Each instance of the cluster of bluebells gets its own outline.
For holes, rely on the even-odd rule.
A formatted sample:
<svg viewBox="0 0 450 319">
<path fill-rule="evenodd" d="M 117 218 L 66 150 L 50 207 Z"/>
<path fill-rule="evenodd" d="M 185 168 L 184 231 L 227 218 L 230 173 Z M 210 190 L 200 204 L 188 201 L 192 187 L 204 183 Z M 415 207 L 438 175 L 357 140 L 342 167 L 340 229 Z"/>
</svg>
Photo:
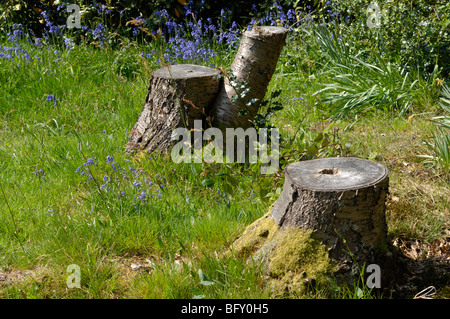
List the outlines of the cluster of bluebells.
<svg viewBox="0 0 450 319">
<path fill-rule="evenodd" d="M 225 44 L 234 47 L 237 43 L 240 31 L 238 25 L 234 22 L 229 30 L 224 30 L 217 26 L 223 23 L 219 20 L 216 25 L 209 17 L 206 21 L 199 20 L 187 21 L 184 23 L 178 23 L 171 19 L 166 10 L 155 11 L 152 17 L 152 21 L 156 20 L 156 24 L 160 26 L 160 30 L 151 32 L 154 34 L 161 32 L 166 36 L 168 45 L 163 55 L 165 63 L 174 64 L 183 61 L 206 61 L 214 59 L 216 54 L 210 44 Z M 139 17 L 135 19 L 139 25 L 150 26 L 150 19 L 145 19 Z M 188 17 L 196 13 L 189 9 L 189 6 L 185 6 L 185 12 Z M 227 19 L 227 10 L 222 10 L 221 20 Z M 133 30 L 133 36 L 137 36 L 140 31 L 136 26 Z M 149 58 L 154 55 L 143 53 L 141 55 Z"/>
<path fill-rule="evenodd" d="M 184 8 L 185 17 L 184 22 L 179 23 L 172 19 L 166 10 L 155 11 L 147 20 L 142 17 L 134 17 L 135 23 L 131 30 L 132 35 L 136 37 L 140 35 L 143 28 L 155 35 L 163 36 L 167 41 L 167 46 L 157 62 L 162 63 L 162 56 L 165 63 L 170 64 L 205 61 L 212 64 L 216 57 L 215 47 L 222 46 L 229 48 L 236 48 L 241 34 L 245 27 L 231 21 L 231 11 L 226 8 L 222 9 L 219 17 L 214 20 L 210 18 L 203 20 L 197 18 L 197 9 L 201 10 L 204 5 L 204 1 L 196 2 L 190 0 Z M 35 37 L 34 41 L 28 40 L 38 48 L 46 47 L 45 43 L 59 43 L 69 52 L 75 45 L 72 39 L 65 34 L 68 29 L 65 25 L 57 25 L 54 21 L 56 17 L 66 16 L 66 4 L 61 4 L 53 9 L 40 4 L 36 6 L 41 10 L 40 14 L 44 24 L 44 30 L 41 37 Z M 276 1 L 271 10 L 265 13 L 257 19 L 252 19 L 246 29 L 250 30 L 255 23 L 262 25 L 280 25 L 288 27 L 298 22 L 306 22 L 312 16 L 291 9 L 286 12 Z M 112 17 L 115 13 L 104 4 L 98 3 L 94 5 L 97 12 L 102 18 L 102 22 L 98 23 L 92 29 L 86 25 L 82 25 L 80 30 L 75 30 L 80 34 L 97 42 L 103 47 L 108 37 L 108 27 L 105 22 L 105 16 Z M 30 61 L 34 59 L 21 47 L 18 40 L 23 39 L 24 35 L 21 24 L 13 25 L 13 29 L 8 35 L 8 40 L 14 42 L 15 46 L 11 47 L 0 47 L 0 58 L 10 59 L 18 55 L 23 60 Z M 141 55 L 147 58 L 154 58 L 156 54 L 143 52 Z M 251 14 L 255 17 L 258 13 L 256 5 L 253 5 Z M 119 12 L 121 17 L 124 12 Z M 224 25 L 230 26 L 225 29 Z"/>
<path fill-rule="evenodd" d="M 8 36 L 7 40 L 12 42 L 12 46 L 0 46 L 0 58 L 9 60 L 16 63 L 17 61 L 17 67 L 21 67 L 20 61 L 23 61 L 24 63 L 28 63 L 33 61 L 33 57 L 31 57 L 27 49 L 22 46 L 20 42 L 24 37 L 24 32 L 22 24 L 12 24 L 12 30 L 6 35 Z M 39 58 L 36 55 L 35 58 Z"/>
<path fill-rule="evenodd" d="M 237 23 L 233 21 L 230 28 L 224 30 L 221 26 L 230 18 L 230 10 L 226 8 L 222 9 L 220 17 L 215 21 L 208 17 L 205 21 L 195 19 L 196 11 L 188 5 L 184 7 L 187 18 L 194 17 L 193 21 L 188 20 L 186 23 L 177 23 L 170 18 L 166 10 L 156 11 L 153 16 L 161 26 L 162 33 L 166 35 L 169 44 L 164 53 L 164 59 L 167 64 L 174 64 L 179 62 L 192 61 L 213 61 L 216 55 L 211 45 L 225 45 L 231 48 L 236 48 L 242 29 Z M 286 14 L 280 5 L 275 2 L 276 11 L 266 13 L 266 15 L 258 19 L 252 19 L 247 29 L 250 30 L 253 24 L 268 25 L 279 25 L 288 26 L 298 21 L 294 10 L 288 10 Z M 137 18 L 142 24 L 147 25 L 147 21 L 141 18 Z M 252 10 L 256 11 L 256 6 L 254 5 Z"/>
<path fill-rule="evenodd" d="M 55 103 L 53 105 L 54 107 L 57 106 L 58 103 L 56 97 L 52 94 L 48 94 L 50 95 L 47 95 L 46 101 L 51 101 Z"/>
<path fill-rule="evenodd" d="M 157 173 L 152 181 L 147 173 L 133 167 L 128 159 L 124 159 L 128 167 L 121 167 L 114 159 L 113 155 L 108 155 L 103 166 L 99 170 L 99 164 L 95 157 L 87 159 L 85 163 L 77 168 L 75 172 L 86 178 L 84 182 L 87 184 L 92 183 L 98 184 L 101 191 L 111 195 L 113 199 L 119 200 L 123 200 L 131 196 L 135 204 L 147 204 L 149 199 L 154 198 L 162 199 L 163 191 L 166 190 L 166 178 Z M 94 168 L 103 172 L 100 180 L 96 181 L 92 175 Z"/>
<path fill-rule="evenodd" d="M 64 15 L 68 14 L 65 11 L 66 7 L 65 4 L 61 4 L 54 10 L 50 8 L 46 8 L 42 5 L 37 5 L 43 9 L 40 14 L 45 24 L 45 27 L 43 33 L 43 39 L 47 42 L 59 42 L 64 44 L 66 50 L 71 50 L 75 45 L 72 39 L 64 36 L 64 33 L 67 29 L 66 25 L 56 25 L 52 20 L 53 15 Z M 85 35 L 91 36 L 94 40 L 99 42 L 100 46 L 104 46 L 105 41 L 107 37 L 107 26 L 101 22 L 93 29 L 92 29 L 87 26 L 82 26 L 82 30 Z M 94 7 L 97 8 L 97 12 L 100 14 L 110 14 L 111 10 L 106 7 L 105 5 L 97 3 Z M 39 40 L 42 42 L 42 39 Z"/>
</svg>

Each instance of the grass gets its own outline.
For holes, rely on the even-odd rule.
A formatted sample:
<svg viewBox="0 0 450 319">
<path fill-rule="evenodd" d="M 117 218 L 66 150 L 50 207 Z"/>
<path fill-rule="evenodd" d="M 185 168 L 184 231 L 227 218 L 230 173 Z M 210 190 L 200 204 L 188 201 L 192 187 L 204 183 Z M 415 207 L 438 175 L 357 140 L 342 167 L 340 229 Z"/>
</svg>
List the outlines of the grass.
<svg viewBox="0 0 450 319">
<path fill-rule="evenodd" d="M 132 156 L 123 154 L 128 136 L 142 108 L 151 72 L 157 68 L 156 60 L 146 59 L 139 54 L 145 48 L 125 42 L 120 50 L 98 49 L 91 46 L 78 46 L 69 51 L 39 49 L 24 43 L 31 56 L 40 56 L 28 64 L 0 60 L 0 162 L 2 195 L 0 202 L 0 272 L 8 274 L 6 283 L 0 283 L 0 298 L 270 298 L 271 292 L 264 284 L 261 266 L 223 255 L 224 249 L 253 221 L 263 215 L 276 199 L 284 180 L 282 171 L 273 176 L 260 176 L 258 167 L 227 164 L 176 164 L 164 157 L 157 157 L 142 153 Z M 435 93 L 423 80 L 412 80 L 384 64 L 378 77 L 379 66 L 362 63 L 357 68 L 328 59 L 335 65 L 321 65 L 306 46 L 291 40 L 283 52 L 269 91 L 282 90 L 279 99 L 285 107 L 272 118 L 287 142 L 281 169 L 288 163 L 309 158 L 331 156 L 356 156 L 378 161 L 390 169 L 390 192 L 387 217 L 390 237 L 432 241 L 449 235 L 449 182 L 441 172 L 434 171 L 416 155 L 429 152 L 425 143 L 434 133 L 434 123 L 430 120 L 437 108 Z M 335 75 L 338 66 L 342 66 L 340 79 L 351 88 L 355 78 L 365 72 L 375 75 L 367 81 L 392 81 L 395 88 L 405 89 L 407 102 L 414 88 L 415 107 L 398 106 L 366 110 L 364 106 L 384 99 L 369 83 L 356 93 L 366 91 L 371 98 L 350 102 L 346 94 L 344 107 L 357 113 L 337 119 L 330 116 L 342 106 L 340 98 L 322 98 L 324 88 L 339 89 Z M 332 287 L 310 293 L 309 298 L 371 298 L 370 291 Z M 67 265 L 78 264 L 81 270 L 81 289 L 67 289 Z M 347 62 L 363 62 L 355 56 L 347 55 Z M 392 116 L 396 111 L 410 116 Z M 53 94 L 56 100 L 46 100 Z"/>
</svg>

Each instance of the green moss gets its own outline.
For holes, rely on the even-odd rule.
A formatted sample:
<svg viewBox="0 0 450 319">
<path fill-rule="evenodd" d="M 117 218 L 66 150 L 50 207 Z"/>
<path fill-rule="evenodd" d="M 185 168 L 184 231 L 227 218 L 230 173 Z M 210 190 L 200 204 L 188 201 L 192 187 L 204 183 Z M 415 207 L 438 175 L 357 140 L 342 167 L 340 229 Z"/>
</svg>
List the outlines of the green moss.
<svg viewBox="0 0 450 319">
<path fill-rule="evenodd" d="M 271 287 L 274 297 L 282 297 L 288 294 L 291 296 L 300 296 L 306 293 L 307 283 L 315 282 L 319 283 L 335 270 L 328 254 L 328 249 L 319 241 L 311 237 L 312 231 L 296 227 L 292 227 L 280 229 L 271 215 L 271 208 L 268 213 L 247 227 L 243 234 L 233 244 L 232 250 L 239 255 L 244 256 L 250 256 L 263 262 L 266 273 L 267 284 Z"/>
<path fill-rule="evenodd" d="M 450 285 L 448 285 L 442 288 L 443 289 L 438 290 L 438 294 L 440 298 L 450 298 Z"/>
<path fill-rule="evenodd" d="M 235 241 L 232 246 L 232 250 L 239 255 L 247 255 L 248 253 L 252 253 L 259 249 L 268 241 L 270 241 L 278 229 L 278 227 L 271 215 L 271 207 L 268 212 L 262 217 L 257 220 L 247 227 L 241 236 L 237 239 Z"/>
<path fill-rule="evenodd" d="M 291 227 L 280 231 L 276 235 L 277 248 L 275 253 L 271 256 L 269 266 L 269 274 L 273 277 L 277 278 L 285 275 L 289 272 L 300 273 L 306 273 L 308 277 L 312 277 L 317 273 L 327 273 L 330 269 L 330 262 L 327 249 L 320 241 L 311 238 L 312 230 L 306 230 L 296 227 Z"/>
</svg>

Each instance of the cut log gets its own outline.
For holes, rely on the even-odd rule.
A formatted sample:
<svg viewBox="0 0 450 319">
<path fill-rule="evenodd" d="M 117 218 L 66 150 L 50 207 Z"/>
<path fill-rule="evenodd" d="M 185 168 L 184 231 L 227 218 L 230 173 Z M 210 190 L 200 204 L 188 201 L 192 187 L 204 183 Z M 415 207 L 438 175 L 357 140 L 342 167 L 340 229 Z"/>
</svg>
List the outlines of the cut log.
<svg viewBox="0 0 450 319">
<path fill-rule="evenodd" d="M 137 149 L 144 149 L 150 152 L 157 150 L 161 152 L 167 151 L 176 141 L 170 140 L 173 130 L 180 127 L 194 128 L 194 120 L 205 120 L 205 115 L 219 90 L 219 71 L 211 68 L 195 65 L 181 64 L 162 68 L 154 71 L 150 80 L 148 91 L 140 116 L 129 137 L 129 142 L 126 148 L 126 152 L 132 152 Z"/>
<path fill-rule="evenodd" d="M 247 128 L 252 126 L 251 120 L 257 114 L 262 100 L 263 100 L 269 83 L 275 70 L 280 53 L 284 45 L 288 30 L 282 27 L 266 26 L 254 26 L 251 31 L 244 32 L 241 40 L 240 45 L 230 69 L 231 74 L 227 75 L 211 110 L 211 114 L 214 126 L 221 129 L 238 127 Z M 250 90 L 242 99 L 234 99 L 233 97 L 243 92 L 236 92 L 235 87 L 243 82 L 247 83 L 246 87 Z M 245 115 L 239 117 L 239 112 L 245 108 L 249 112 Z M 245 106 L 251 99 L 257 99 L 249 106 Z M 235 85 L 231 85 L 230 81 L 231 77 L 234 81 Z"/>
<path fill-rule="evenodd" d="M 359 265 L 372 263 L 377 252 L 387 251 L 387 229 L 385 217 L 385 202 L 387 198 L 389 184 L 387 168 L 378 163 L 358 158 L 344 157 L 346 158 L 326 158 L 289 164 L 285 169 L 285 181 L 283 190 L 272 210 L 272 215 L 280 228 L 292 226 L 313 230 L 312 236 L 326 245 L 329 249 L 329 256 L 342 265 L 352 264 L 355 259 Z M 351 251 L 351 257 L 346 251 Z"/>
</svg>

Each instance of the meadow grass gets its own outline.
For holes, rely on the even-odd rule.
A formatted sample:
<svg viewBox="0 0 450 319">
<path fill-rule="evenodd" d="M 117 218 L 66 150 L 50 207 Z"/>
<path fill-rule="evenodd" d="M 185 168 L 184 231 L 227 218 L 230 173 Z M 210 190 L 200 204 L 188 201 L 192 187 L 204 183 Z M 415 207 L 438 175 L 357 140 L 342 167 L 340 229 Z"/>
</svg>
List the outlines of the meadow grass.
<svg viewBox="0 0 450 319">
<path fill-rule="evenodd" d="M 331 117 L 336 106 L 334 99 L 325 104 L 318 92 L 335 80 L 315 59 L 310 50 L 297 39 L 288 41 L 268 91 L 282 90 L 279 101 L 285 106 L 271 119 L 281 132 L 285 141 L 280 171 L 272 176 L 260 175 L 258 165 L 191 163 L 174 164 L 168 157 L 142 153 L 133 156 L 123 153 L 130 132 L 142 108 L 151 72 L 159 67 L 155 60 L 142 57 L 139 52 L 152 50 L 151 44 L 123 43 L 121 50 L 100 49 L 86 45 L 76 46 L 70 50 L 43 49 L 24 43 L 30 55 L 39 57 L 28 63 L 0 60 L 0 141 L 1 198 L 0 203 L 0 271 L 17 280 L 0 285 L 0 296 L 4 298 L 270 298 L 270 287 L 264 286 L 262 265 L 222 254 L 252 221 L 262 216 L 276 199 L 283 185 L 282 168 L 289 163 L 310 158 L 332 156 L 356 156 L 378 161 L 389 167 L 391 191 L 387 208 L 387 218 L 390 236 L 429 241 L 447 236 L 449 216 L 448 180 L 443 175 L 437 174 L 416 155 L 428 153 L 425 142 L 433 135 L 434 125 L 429 119 L 435 114 L 435 92 L 424 82 L 418 81 L 414 112 L 399 118 L 392 109 L 361 110 L 358 114 L 338 119 Z M 318 290 L 305 297 L 369 298 L 368 291 L 335 289 Z M 81 289 L 68 289 L 66 267 L 72 264 L 80 265 L 81 272 Z M 221 63 L 230 63 L 230 52 L 223 52 Z"/>
</svg>

